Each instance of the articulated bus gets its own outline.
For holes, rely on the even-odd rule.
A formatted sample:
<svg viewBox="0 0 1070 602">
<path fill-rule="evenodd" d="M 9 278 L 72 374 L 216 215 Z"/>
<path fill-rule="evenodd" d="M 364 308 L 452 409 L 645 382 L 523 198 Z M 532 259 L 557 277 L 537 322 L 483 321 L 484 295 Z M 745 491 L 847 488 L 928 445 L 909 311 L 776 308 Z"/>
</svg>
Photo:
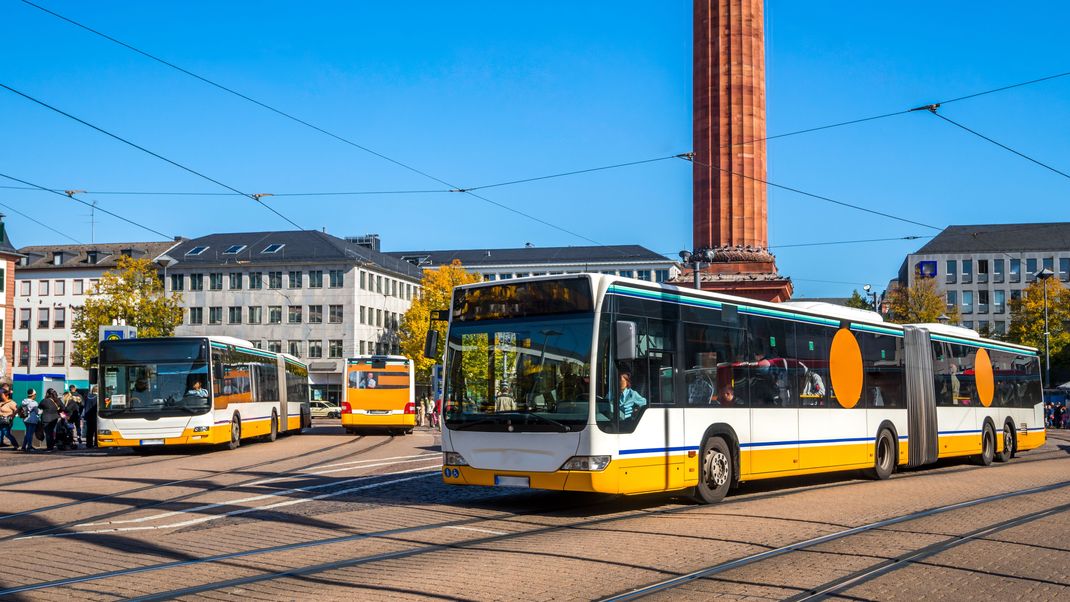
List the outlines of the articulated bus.
<svg viewBox="0 0 1070 602">
<path fill-rule="evenodd" d="M 346 362 L 346 392 L 341 411 L 342 426 L 349 432 L 374 429 L 390 432 L 411 433 L 415 426 L 415 392 L 413 366 L 408 358 L 401 356 L 375 355 L 349 358 Z"/>
<path fill-rule="evenodd" d="M 99 350 L 99 369 L 98 442 L 101 447 L 125 446 L 202 445 L 224 444 L 233 450 L 245 439 L 260 438 L 273 441 L 279 433 L 298 432 L 311 424 L 308 367 L 292 356 L 259 350 L 246 341 L 228 337 L 167 337 L 101 342 Z"/>
<path fill-rule="evenodd" d="M 716 502 L 742 481 L 865 468 L 873 478 L 887 479 L 898 466 L 915 467 L 953 456 L 971 456 L 983 464 L 1009 460 L 1017 452 L 1045 443 L 1039 360 L 1034 349 L 981 338 L 973 330 L 938 324 L 894 325 L 872 312 L 816 303 L 769 303 L 606 275 L 586 274 L 468 285 L 454 289 L 445 358 L 443 474 L 447 484 L 524 487 L 628 494 L 689 489 L 701 502 Z"/>
</svg>

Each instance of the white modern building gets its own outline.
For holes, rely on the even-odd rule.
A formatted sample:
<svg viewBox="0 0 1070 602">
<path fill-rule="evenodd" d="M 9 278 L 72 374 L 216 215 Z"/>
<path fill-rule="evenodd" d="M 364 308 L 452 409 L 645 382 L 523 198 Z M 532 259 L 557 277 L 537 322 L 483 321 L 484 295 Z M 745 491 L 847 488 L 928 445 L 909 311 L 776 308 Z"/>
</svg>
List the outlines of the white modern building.
<svg viewBox="0 0 1070 602">
<path fill-rule="evenodd" d="M 948 310 L 958 306 L 962 326 L 999 335 L 1006 334 L 1010 322 L 1009 301 L 1020 297 L 1023 289 L 1036 280 L 1036 273 L 1045 268 L 1050 269 L 1061 282 L 1070 282 L 1070 223 L 1036 223 L 1028 224 L 968 225 L 950 226 L 917 251 L 907 256 L 900 269 L 898 283 L 911 286 L 920 278 L 934 278 L 939 288 L 945 292 Z"/>
<path fill-rule="evenodd" d="M 105 271 L 115 268 L 120 256 L 155 259 L 176 245 L 176 241 L 72 245 L 30 246 L 19 249 L 21 256 L 14 273 L 14 303 L 15 327 L 13 331 L 14 371 L 25 374 L 62 374 L 80 386 L 88 387 L 88 371 L 71 364 L 73 314 L 83 305 Z"/>
<path fill-rule="evenodd" d="M 160 258 L 161 265 L 166 265 L 165 279 L 168 292 L 182 292 L 185 315 L 177 335 L 227 335 L 249 340 L 256 346 L 273 351 L 285 351 L 309 363 L 314 399 L 340 399 L 345 357 L 366 354 L 399 352 L 398 325 L 419 290 L 422 271 L 414 265 L 379 252 L 378 236 L 343 239 L 319 231 L 280 231 L 214 234 L 183 241 Z"/>
</svg>

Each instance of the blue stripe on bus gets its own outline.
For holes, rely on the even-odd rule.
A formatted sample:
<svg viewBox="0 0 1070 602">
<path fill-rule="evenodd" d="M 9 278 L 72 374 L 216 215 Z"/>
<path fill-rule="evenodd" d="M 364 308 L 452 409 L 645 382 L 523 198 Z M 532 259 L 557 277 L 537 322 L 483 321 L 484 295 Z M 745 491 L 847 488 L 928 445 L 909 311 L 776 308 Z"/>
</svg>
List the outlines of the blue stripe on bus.
<svg viewBox="0 0 1070 602">
<path fill-rule="evenodd" d="M 631 449 L 627 450 L 620 450 L 617 454 L 622 455 L 650 453 L 670 452 L 677 451 L 696 451 L 700 448 L 696 446 L 680 446 L 678 447 L 652 448 Z"/>
</svg>

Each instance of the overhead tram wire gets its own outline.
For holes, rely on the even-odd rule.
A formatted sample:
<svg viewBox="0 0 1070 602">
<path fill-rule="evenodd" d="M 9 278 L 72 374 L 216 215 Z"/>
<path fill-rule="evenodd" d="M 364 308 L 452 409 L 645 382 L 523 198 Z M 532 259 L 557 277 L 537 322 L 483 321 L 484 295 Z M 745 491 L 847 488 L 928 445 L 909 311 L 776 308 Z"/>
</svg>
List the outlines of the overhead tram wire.
<svg viewBox="0 0 1070 602">
<path fill-rule="evenodd" d="M 825 246 L 866 243 L 913 240 L 928 238 L 934 238 L 936 235 L 908 235 L 908 236 L 872 239 L 834 241 L 772 245 L 768 247 L 771 249 L 795 248 L 806 247 Z"/>
<path fill-rule="evenodd" d="M 65 194 L 3 173 L 0 173 L 0 177 L 27 185 L 40 190 L 50 192 L 58 195 L 62 197 L 82 204 L 89 207 L 95 207 L 96 210 L 116 218 L 127 223 L 143 229 L 158 235 L 166 239 L 175 239 L 174 235 L 168 235 L 148 226 L 134 221 L 123 216 L 85 201 L 74 196 Z"/>
<path fill-rule="evenodd" d="M 201 178 L 241 195 L 249 198 L 260 204 L 301 231 L 305 229 L 266 203 L 256 194 L 248 194 L 186 166 L 161 155 L 146 148 L 64 111 L 47 103 L 0 82 L 1 87 L 32 102 L 75 121 L 114 139 Z"/>
<path fill-rule="evenodd" d="M 356 148 L 457 191 L 462 192 L 480 200 L 573 236 L 577 237 L 600 246 L 606 246 L 595 240 L 522 211 L 462 188 L 403 162 L 395 159 L 302 119 L 186 69 L 62 15 L 27 0 L 21 0 L 27 5 L 33 7 L 148 58 L 216 88 L 236 96 L 274 113 Z M 210 180 L 236 192 L 241 192 L 214 180 Z M 268 205 L 263 205 L 274 211 Z"/>
<path fill-rule="evenodd" d="M 3 207 L 16 214 L 48 230 L 72 241 L 78 244 L 86 244 L 81 241 L 40 221 L 7 204 L 0 202 L 0 207 Z"/>
</svg>

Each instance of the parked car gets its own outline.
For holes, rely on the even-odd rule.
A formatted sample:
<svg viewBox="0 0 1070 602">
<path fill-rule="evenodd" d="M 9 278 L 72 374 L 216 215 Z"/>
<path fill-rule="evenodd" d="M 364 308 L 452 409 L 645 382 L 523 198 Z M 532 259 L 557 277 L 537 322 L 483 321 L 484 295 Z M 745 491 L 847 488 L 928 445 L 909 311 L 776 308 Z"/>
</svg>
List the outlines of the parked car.
<svg viewBox="0 0 1070 602">
<path fill-rule="evenodd" d="M 340 406 L 330 401 L 311 401 L 310 407 L 312 417 L 339 418 L 341 413 Z"/>
</svg>

